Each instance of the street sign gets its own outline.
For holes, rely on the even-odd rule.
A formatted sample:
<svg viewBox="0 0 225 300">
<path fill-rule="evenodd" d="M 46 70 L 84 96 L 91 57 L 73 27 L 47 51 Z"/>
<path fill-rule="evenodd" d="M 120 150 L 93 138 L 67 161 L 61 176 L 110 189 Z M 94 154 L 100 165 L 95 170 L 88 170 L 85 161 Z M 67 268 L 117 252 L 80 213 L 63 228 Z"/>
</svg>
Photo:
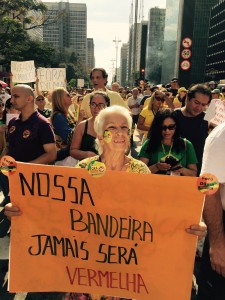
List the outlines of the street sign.
<svg viewBox="0 0 225 300">
<path fill-rule="evenodd" d="M 182 70 L 183 70 L 185 71 L 189 69 L 191 65 L 189 61 L 187 60 L 183 60 L 180 65 Z"/>
<path fill-rule="evenodd" d="M 182 46 L 185 48 L 190 48 L 192 44 L 192 40 L 190 38 L 186 37 L 187 38 L 184 38 L 182 42 Z"/>
<path fill-rule="evenodd" d="M 191 51 L 192 50 L 187 49 L 183 49 L 181 53 L 182 58 L 185 59 L 185 60 L 190 58 L 192 54 Z"/>
</svg>

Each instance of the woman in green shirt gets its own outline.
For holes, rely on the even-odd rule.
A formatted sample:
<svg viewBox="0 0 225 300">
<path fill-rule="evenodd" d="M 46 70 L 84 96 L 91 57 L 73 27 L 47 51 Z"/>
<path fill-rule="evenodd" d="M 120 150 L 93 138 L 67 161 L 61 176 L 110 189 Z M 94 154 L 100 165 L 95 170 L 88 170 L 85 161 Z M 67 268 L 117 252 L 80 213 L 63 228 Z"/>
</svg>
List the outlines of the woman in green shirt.
<svg viewBox="0 0 225 300">
<path fill-rule="evenodd" d="M 180 126 L 175 113 L 169 109 L 162 110 L 164 111 L 159 111 L 156 115 L 151 128 L 148 134 L 148 139 L 144 142 L 140 151 L 138 155 L 139 159 L 144 162 L 148 165 L 151 172 L 152 173 L 168 175 L 195 176 L 197 175 L 197 165 L 196 167 L 197 160 L 194 148 L 191 142 L 185 139 L 181 138 L 180 133 Z"/>
</svg>

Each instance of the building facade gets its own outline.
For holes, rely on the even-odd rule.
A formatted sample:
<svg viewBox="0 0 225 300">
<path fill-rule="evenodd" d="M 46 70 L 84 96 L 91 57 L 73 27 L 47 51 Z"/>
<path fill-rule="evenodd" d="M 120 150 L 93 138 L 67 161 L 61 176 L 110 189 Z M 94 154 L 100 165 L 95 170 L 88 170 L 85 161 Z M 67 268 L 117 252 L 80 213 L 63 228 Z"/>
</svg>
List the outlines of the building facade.
<svg viewBox="0 0 225 300">
<path fill-rule="evenodd" d="M 128 57 L 128 43 L 123 43 L 121 47 L 120 56 L 120 82 L 121 86 L 123 86 L 127 85 L 127 79 L 126 77 L 127 73 Z"/>
<path fill-rule="evenodd" d="M 180 15 L 182 16 L 179 21 L 178 28 L 180 28 L 180 37 L 178 46 L 177 51 L 177 62 L 178 75 L 181 85 L 188 88 L 191 84 L 204 82 L 205 76 L 207 51 L 209 31 L 210 17 L 210 13 L 212 6 L 219 2 L 219 0 L 181 0 L 180 3 Z"/>
<path fill-rule="evenodd" d="M 77 3 L 61 2 L 56 3 L 50 2 L 43 2 L 48 8 L 46 15 L 48 21 L 46 25 L 43 29 L 43 41 L 47 42 L 59 50 L 66 53 L 70 53 L 74 52 L 81 60 L 82 64 L 87 64 L 87 11 L 86 4 Z"/>
<path fill-rule="evenodd" d="M 165 30 L 165 14 L 166 10 L 156 7 L 150 9 L 149 13 L 148 26 L 147 42 L 146 53 L 146 61 L 145 76 L 148 81 L 152 83 L 157 84 L 161 83 L 162 60 L 163 56 L 164 28 Z"/>
<path fill-rule="evenodd" d="M 94 48 L 94 42 L 93 38 L 87 38 L 87 66 L 89 70 L 93 69 L 95 67 L 95 63 Z"/>
<path fill-rule="evenodd" d="M 219 2 L 219 3 L 212 7 L 211 12 L 208 45 L 207 53 L 206 68 L 205 77 L 205 81 L 209 81 L 213 80 L 217 81 L 225 79 L 225 33 L 224 29 L 225 19 L 225 0 Z"/>
</svg>

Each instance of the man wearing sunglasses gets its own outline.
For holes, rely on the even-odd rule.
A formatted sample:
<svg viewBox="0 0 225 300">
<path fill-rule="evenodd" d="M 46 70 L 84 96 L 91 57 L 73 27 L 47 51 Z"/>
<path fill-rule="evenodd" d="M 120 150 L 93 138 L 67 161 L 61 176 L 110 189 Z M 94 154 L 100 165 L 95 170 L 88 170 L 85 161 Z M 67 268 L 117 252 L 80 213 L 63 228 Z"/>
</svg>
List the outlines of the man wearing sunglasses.
<svg viewBox="0 0 225 300">
<path fill-rule="evenodd" d="M 41 95 L 38 95 L 35 100 L 35 105 L 36 103 L 38 112 L 46 118 L 49 119 L 51 114 L 52 110 L 48 108 L 45 108 L 46 102 L 45 97 Z"/>
<path fill-rule="evenodd" d="M 205 141 L 208 135 L 208 122 L 204 120 L 205 114 L 205 110 L 207 106 L 211 100 L 212 96 L 211 97 L 211 92 L 206 85 L 199 84 L 194 86 L 188 90 L 186 104 L 184 107 L 176 109 L 175 111 L 179 120 L 180 125 L 181 129 L 181 136 L 188 139 L 193 145 L 197 156 L 198 162 L 197 166 L 198 168 L 198 174 L 200 173 L 202 161 L 203 152 Z"/>
<path fill-rule="evenodd" d="M 172 93 L 172 96 L 175 97 L 176 97 L 176 96 L 178 92 L 179 86 L 180 88 L 178 78 L 175 78 L 174 76 L 170 82 L 170 87 L 166 90 L 168 90 L 168 92 Z"/>
</svg>

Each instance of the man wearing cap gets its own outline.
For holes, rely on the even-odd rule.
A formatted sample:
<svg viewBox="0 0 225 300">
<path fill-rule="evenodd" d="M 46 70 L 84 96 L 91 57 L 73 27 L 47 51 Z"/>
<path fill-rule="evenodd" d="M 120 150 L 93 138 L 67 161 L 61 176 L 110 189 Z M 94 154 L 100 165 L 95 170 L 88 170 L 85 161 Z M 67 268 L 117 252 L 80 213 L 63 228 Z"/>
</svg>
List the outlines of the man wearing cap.
<svg viewBox="0 0 225 300">
<path fill-rule="evenodd" d="M 105 87 L 107 83 L 108 74 L 106 73 L 105 69 L 101 68 L 95 68 L 91 70 L 90 77 L 91 80 L 94 88 L 94 90 L 100 90 L 105 91 L 110 99 L 110 105 L 119 105 L 124 107 L 128 109 L 128 107 L 126 103 L 122 98 L 119 93 L 112 91 L 109 90 Z M 83 99 L 81 106 L 81 110 L 84 110 L 85 116 L 87 118 L 91 117 L 90 104 L 90 94 L 87 94 Z"/>
<path fill-rule="evenodd" d="M 186 103 L 186 99 L 187 93 L 188 92 L 185 87 L 181 87 L 178 89 L 178 93 L 174 99 L 173 103 L 174 107 L 175 108 L 184 107 Z"/>
<path fill-rule="evenodd" d="M 215 89 L 216 88 L 216 84 L 215 81 L 210 81 L 208 84 L 208 86 L 211 91 Z"/>
<path fill-rule="evenodd" d="M 212 90 L 211 94 L 212 92 L 212 99 L 221 99 L 222 100 L 223 99 L 223 95 L 221 95 L 220 90 L 221 89 L 216 89 Z"/>
<path fill-rule="evenodd" d="M 168 90 L 168 92 L 172 93 L 172 96 L 175 97 L 177 95 L 179 87 L 179 82 L 178 78 L 174 77 L 174 79 L 173 77 L 170 83 L 170 87 L 166 89 Z"/>
<path fill-rule="evenodd" d="M 181 136 L 188 139 L 193 145 L 195 149 L 196 154 L 198 161 L 197 168 L 198 166 L 198 174 L 200 173 L 202 160 L 203 152 L 205 141 L 208 135 L 208 122 L 204 120 L 205 114 L 205 110 L 211 100 L 211 92 L 206 85 L 199 84 L 191 87 L 188 91 L 187 95 L 186 104 L 184 107 L 176 109 L 175 111 L 179 120 L 181 132 Z"/>
</svg>

